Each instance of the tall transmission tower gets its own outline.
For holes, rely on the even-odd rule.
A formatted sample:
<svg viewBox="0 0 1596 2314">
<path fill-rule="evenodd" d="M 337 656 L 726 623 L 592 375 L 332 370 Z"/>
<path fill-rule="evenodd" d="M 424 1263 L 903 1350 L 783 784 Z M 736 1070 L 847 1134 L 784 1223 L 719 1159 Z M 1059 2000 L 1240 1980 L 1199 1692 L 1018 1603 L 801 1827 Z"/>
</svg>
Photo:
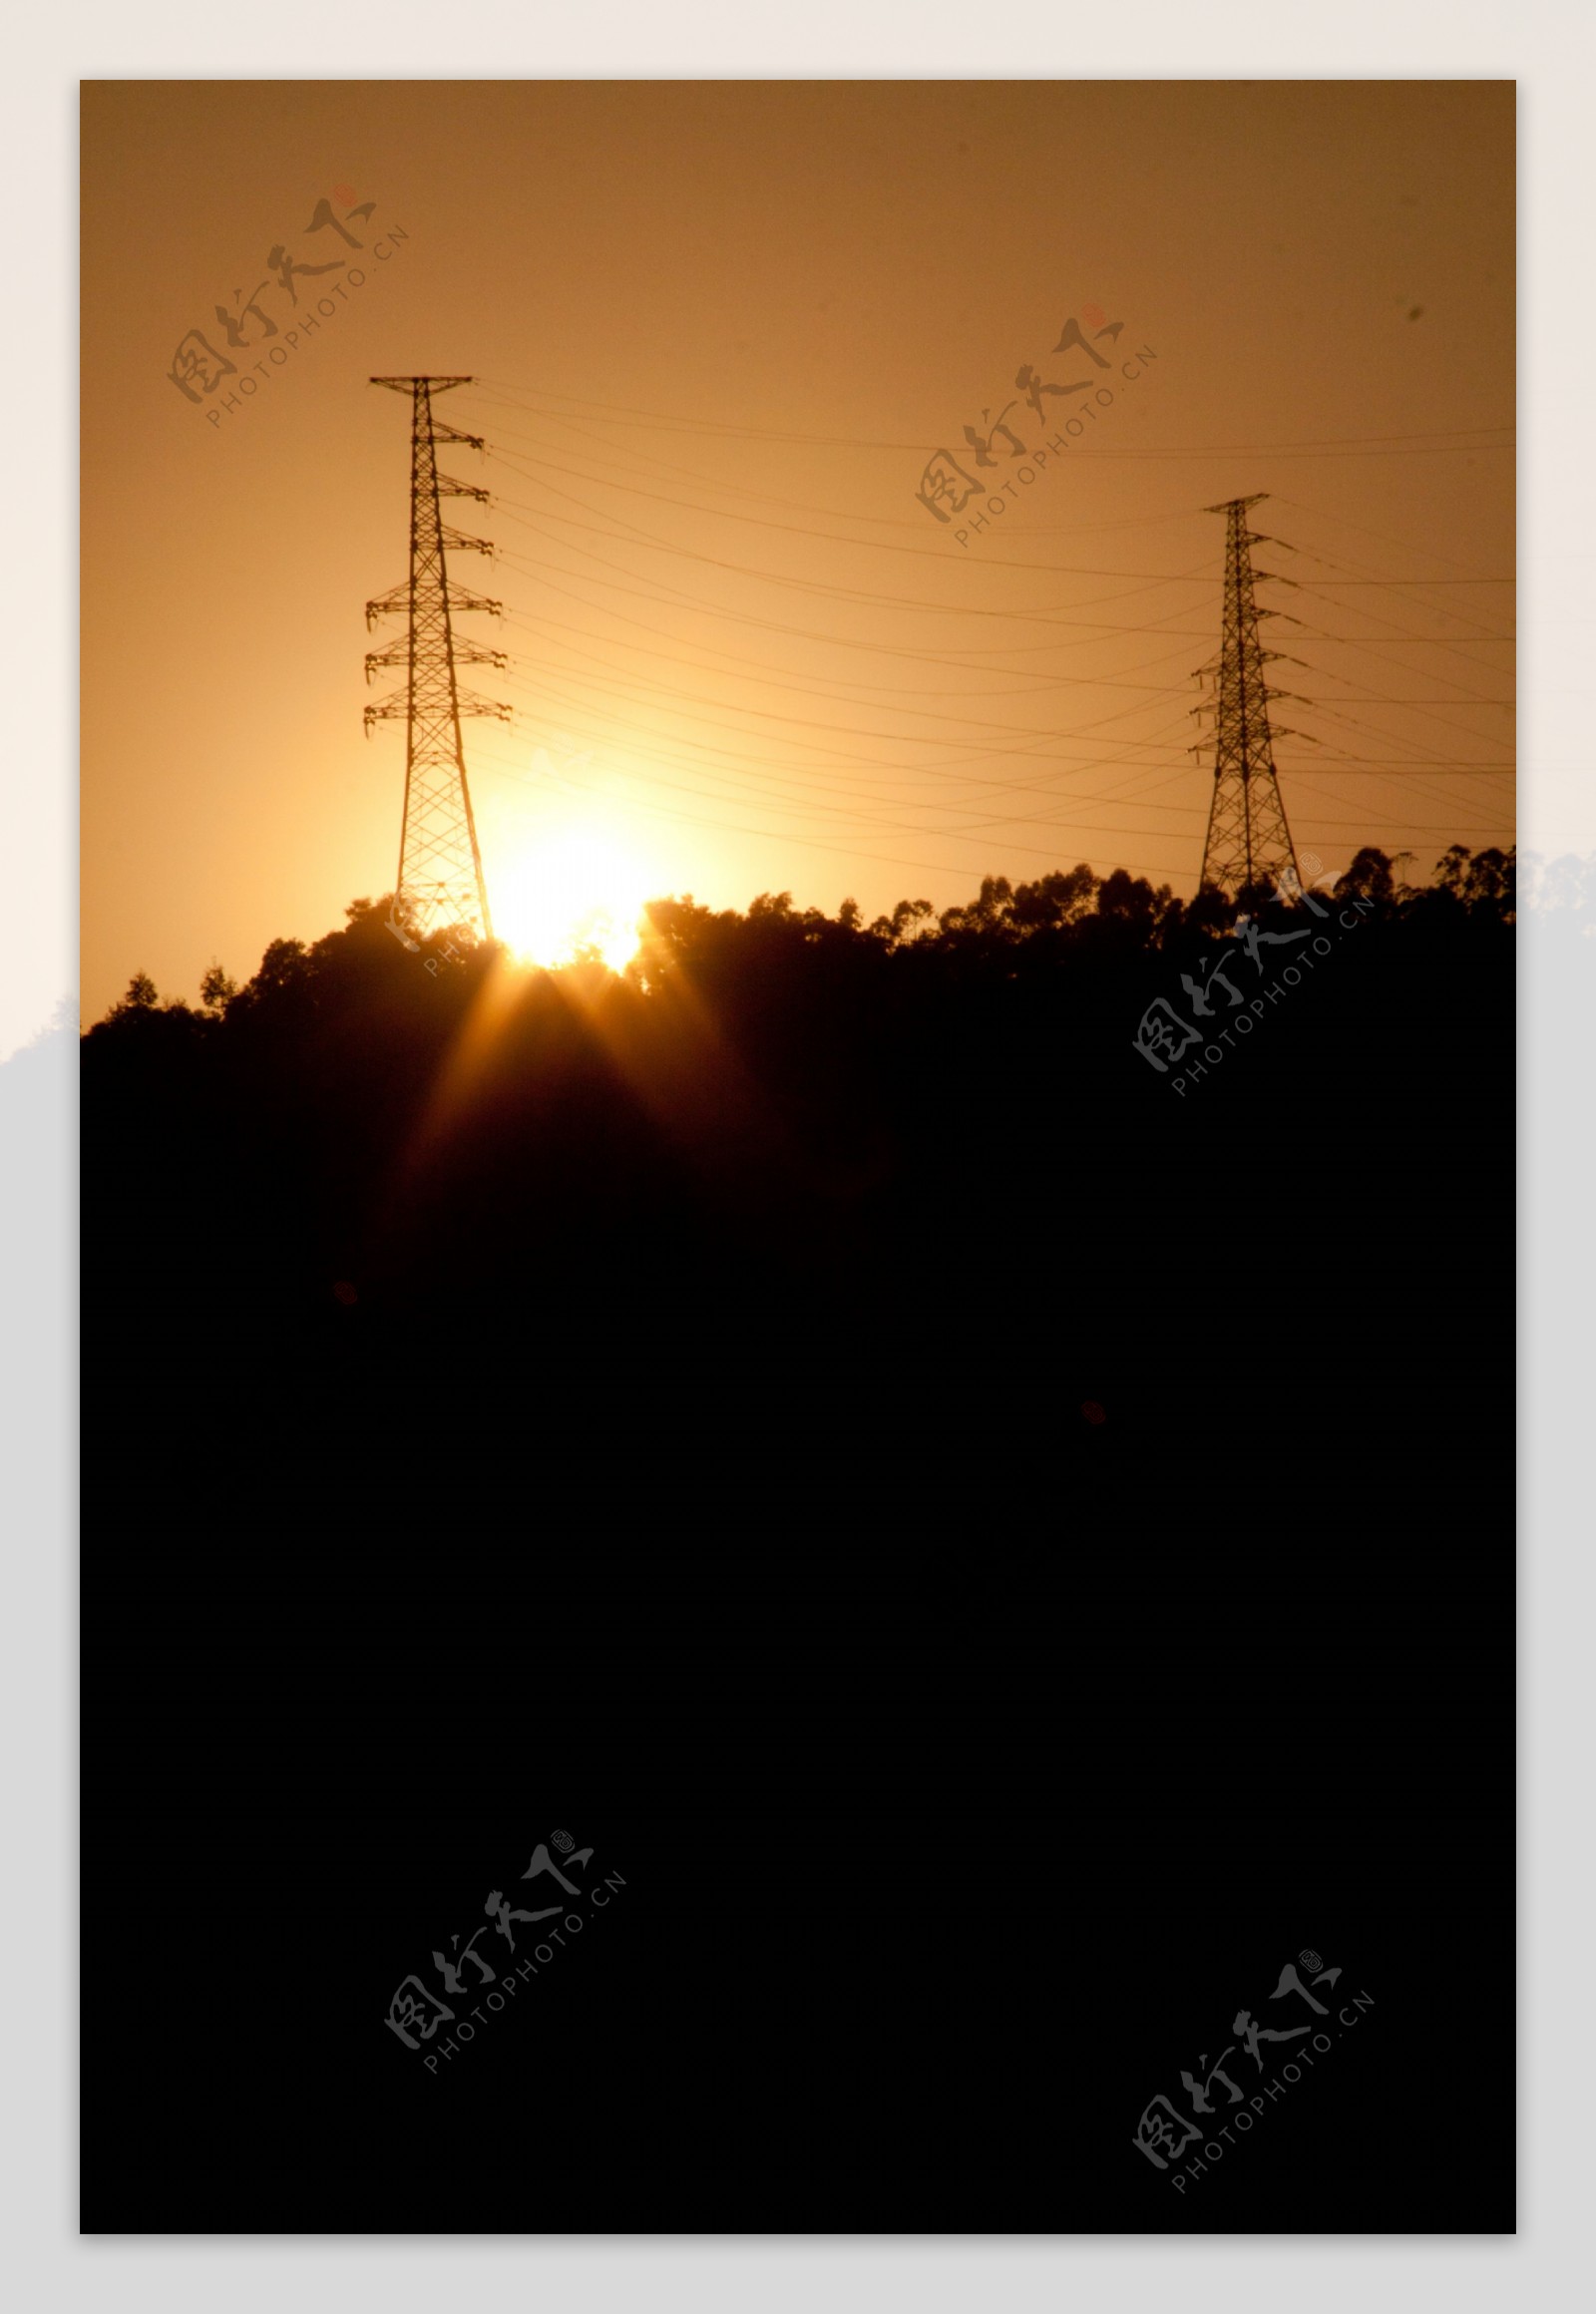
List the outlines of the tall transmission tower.
<svg viewBox="0 0 1596 2314">
<path fill-rule="evenodd" d="M 1274 763 L 1269 700 L 1295 695 L 1275 690 L 1265 680 L 1265 662 L 1286 655 L 1260 646 L 1258 620 L 1280 614 L 1254 603 L 1254 581 L 1273 575 L 1253 571 L 1249 548 L 1266 537 L 1247 528 L 1247 513 L 1269 494 L 1255 494 L 1203 510 L 1227 517 L 1223 635 L 1219 658 L 1195 672 L 1217 675 L 1216 696 L 1195 711 L 1214 713 L 1214 783 L 1199 885 L 1236 895 L 1267 880 L 1290 890 L 1299 883 L 1296 857 Z M 1206 740 L 1191 751 L 1207 753 Z"/>
<path fill-rule="evenodd" d="M 502 603 L 449 584 L 446 562 L 448 552 L 493 553 L 491 543 L 463 535 L 443 524 L 439 505 L 444 496 L 487 502 L 487 491 L 439 475 L 436 446 L 445 442 L 484 451 L 484 441 L 435 420 L 433 396 L 475 381 L 460 376 L 375 377 L 369 381 L 412 399 L 409 577 L 365 608 L 369 628 L 380 615 L 406 614 L 408 634 L 365 660 L 367 681 L 378 668 L 405 668 L 407 681 L 364 712 L 366 730 L 382 719 L 407 719 L 407 759 L 395 916 L 421 939 L 460 926 L 482 939 L 492 939 L 492 923 L 467 778 L 460 720 L 468 714 L 510 719 L 511 708 L 460 689 L 455 671 L 462 662 L 505 667 L 506 655 L 456 635 L 452 621 L 458 612 L 483 611 L 501 617 Z"/>
</svg>

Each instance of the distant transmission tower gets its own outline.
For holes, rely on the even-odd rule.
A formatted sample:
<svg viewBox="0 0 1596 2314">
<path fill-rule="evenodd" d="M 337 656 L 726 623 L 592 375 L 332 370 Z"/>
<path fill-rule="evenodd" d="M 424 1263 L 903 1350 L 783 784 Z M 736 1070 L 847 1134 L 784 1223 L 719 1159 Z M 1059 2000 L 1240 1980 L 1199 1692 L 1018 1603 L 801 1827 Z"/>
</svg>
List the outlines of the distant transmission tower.
<svg viewBox="0 0 1596 2314">
<path fill-rule="evenodd" d="M 460 690 L 455 673 L 460 662 L 505 667 L 506 655 L 454 635 L 453 614 L 474 610 L 502 616 L 501 603 L 449 585 L 446 552 L 493 553 L 490 543 L 462 535 L 442 524 L 439 501 L 445 496 L 487 502 L 488 492 L 438 474 L 436 445 L 449 442 L 484 451 L 484 440 L 434 422 L 433 396 L 474 381 L 467 377 L 374 377 L 369 381 L 412 398 L 410 565 L 408 579 L 366 606 L 368 628 L 379 615 L 406 613 L 408 634 L 382 652 L 366 654 L 367 681 L 378 668 L 406 668 L 405 686 L 364 710 L 367 733 L 378 719 L 407 719 L 407 763 L 395 915 L 423 940 L 450 927 L 464 927 L 481 939 L 492 939 L 491 918 L 468 785 L 460 725 L 463 714 L 510 718 L 510 706 Z"/>
<path fill-rule="evenodd" d="M 1296 858 L 1273 759 L 1269 699 L 1297 695 L 1276 691 L 1265 682 L 1264 663 L 1283 654 L 1260 647 L 1257 621 L 1278 614 L 1254 604 L 1254 580 L 1272 576 L 1252 570 L 1250 546 L 1265 539 L 1247 528 L 1246 513 L 1269 494 L 1255 494 L 1203 510 L 1228 517 L 1222 646 L 1219 659 L 1196 672 L 1217 674 L 1217 697 L 1196 711 L 1215 713 L 1214 784 L 1199 885 L 1236 895 L 1267 880 L 1291 890 L 1299 882 Z M 1206 754 L 1208 743 L 1200 741 L 1193 752 Z"/>
</svg>

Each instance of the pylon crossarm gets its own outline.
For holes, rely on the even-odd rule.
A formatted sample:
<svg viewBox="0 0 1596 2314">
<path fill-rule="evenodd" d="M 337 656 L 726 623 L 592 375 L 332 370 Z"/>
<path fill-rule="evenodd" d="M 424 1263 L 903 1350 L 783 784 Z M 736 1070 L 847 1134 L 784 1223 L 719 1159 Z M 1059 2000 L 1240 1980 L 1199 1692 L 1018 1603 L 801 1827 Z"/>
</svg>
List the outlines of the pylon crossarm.
<svg viewBox="0 0 1596 2314">
<path fill-rule="evenodd" d="M 461 689 L 457 694 L 457 712 L 463 716 L 487 716 L 507 721 L 512 718 L 513 710 L 509 703 L 487 700 Z"/>
<path fill-rule="evenodd" d="M 457 376 L 427 375 L 406 377 L 372 376 L 367 382 L 410 395 L 414 401 L 417 397 L 417 388 L 426 389 L 430 395 L 477 382 L 473 377 Z"/>
</svg>

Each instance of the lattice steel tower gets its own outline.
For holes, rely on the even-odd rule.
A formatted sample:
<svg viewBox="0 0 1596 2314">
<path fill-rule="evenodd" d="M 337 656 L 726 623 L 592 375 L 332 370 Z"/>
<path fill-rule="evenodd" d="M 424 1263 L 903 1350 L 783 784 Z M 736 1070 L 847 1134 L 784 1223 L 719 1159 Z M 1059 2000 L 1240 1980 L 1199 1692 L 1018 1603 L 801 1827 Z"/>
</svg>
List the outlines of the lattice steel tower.
<svg viewBox="0 0 1596 2314">
<path fill-rule="evenodd" d="M 1214 714 L 1214 783 L 1199 884 L 1235 895 L 1267 880 L 1291 890 L 1298 881 L 1297 863 L 1273 759 L 1269 700 L 1298 695 L 1275 690 L 1265 682 L 1265 662 L 1286 655 L 1260 647 L 1258 620 L 1280 614 L 1254 603 L 1254 580 L 1273 576 L 1253 571 L 1249 548 L 1266 537 L 1247 528 L 1247 512 L 1269 494 L 1256 494 L 1203 510 L 1227 516 L 1223 637 L 1219 658 L 1195 672 L 1217 675 L 1217 696 L 1194 711 Z M 1204 740 L 1191 751 L 1205 754 L 1210 743 Z"/>
<path fill-rule="evenodd" d="M 367 733 L 378 720 L 405 717 L 408 728 L 406 777 L 395 914 L 422 939 L 456 925 L 491 940 L 492 924 L 469 791 L 461 731 L 462 715 L 491 715 L 509 721 L 511 708 L 459 689 L 455 670 L 461 662 L 505 667 L 505 654 L 455 636 L 452 617 L 463 610 L 502 615 L 501 603 L 450 585 L 446 564 L 447 552 L 493 553 L 491 543 L 459 534 L 441 521 L 440 500 L 446 496 L 487 502 L 488 492 L 438 474 L 436 445 L 449 442 L 484 451 L 484 441 L 434 421 L 433 396 L 474 380 L 462 377 L 376 377 L 368 381 L 412 398 L 410 567 L 408 579 L 366 606 L 368 628 L 383 614 L 406 613 L 408 635 L 382 652 L 366 654 L 367 681 L 378 668 L 403 667 L 408 671 L 404 686 L 364 710 Z"/>
</svg>

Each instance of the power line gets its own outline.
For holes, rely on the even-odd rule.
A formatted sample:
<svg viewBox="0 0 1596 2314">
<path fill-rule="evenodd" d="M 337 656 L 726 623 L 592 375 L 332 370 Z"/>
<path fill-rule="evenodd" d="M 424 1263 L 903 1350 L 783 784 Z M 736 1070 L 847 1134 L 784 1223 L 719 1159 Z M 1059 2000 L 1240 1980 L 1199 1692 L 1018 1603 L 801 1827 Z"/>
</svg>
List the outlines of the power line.
<svg viewBox="0 0 1596 2314">
<path fill-rule="evenodd" d="M 497 381 L 483 381 L 486 392 L 507 398 L 513 406 L 545 414 L 541 406 L 551 401 L 577 401 L 580 408 L 633 419 L 667 430 L 812 447 L 881 450 L 926 456 L 927 442 L 816 435 L 801 431 L 738 426 L 722 421 L 671 417 L 630 406 L 600 402 L 597 398 L 566 396 L 542 389 L 535 396 Z M 1169 446 L 1156 451 L 1100 453 L 1094 455 L 1197 457 L 1220 455 L 1336 454 L 1387 447 L 1401 455 L 1403 445 L 1423 443 L 1436 450 L 1469 451 L 1482 448 L 1508 448 L 1511 444 L 1476 445 L 1460 437 L 1511 431 L 1507 425 L 1491 425 L 1461 429 L 1440 429 L 1371 437 L 1332 437 L 1296 443 L 1258 443 Z M 1095 454 L 1076 450 L 1075 456 Z"/>
<path fill-rule="evenodd" d="M 816 506 L 772 492 L 756 490 L 659 457 L 655 451 L 633 451 L 630 458 L 634 470 L 641 461 L 641 472 L 655 467 L 669 476 L 684 478 L 725 496 L 742 498 L 798 512 L 830 516 L 834 519 L 914 532 L 917 537 L 925 537 L 925 519 L 875 515 L 862 510 Z M 1174 510 L 1159 515 L 1123 517 L 1072 525 L 1038 525 L 1026 535 L 1041 538 L 1092 535 L 1121 530 L 1164 527 L 1193 520 L 1190 510 Z M 595 443 L 606 457 L 625 456 L 592 426 L 558 413 L 537 411 L 536 415 L 579 436 L 586 443 Z M 537 440 L 511 432 L 511 439 L 522 442 Z M 495 432 L 507 431 L 495 421 Z"/>
<path fill-rule="evenodd" d="M 680 780 L 646 768 L 640 778 L 722 813 L 708 820 L 667 806 L 636 806 L 765 841 L 810 843 L 821 851 L 848 849 L 725 820 L 724 809 L 752 808 L 762 816 L 844 822 L 863 830 L 890 829 L 942 844 L 969 844 L 999 831 L 1002 848 L 1058 859 L 1016 839 L 1012 830 L 1077 824 L 1088 834 L 1117 834 L 1140 848 L 1134 831 L 1093 826 L 1097 813 L 1113 809 L 1169 821 L 1194 817 L 1199 807 L 1166 795 L 1193 774 L 1171 765 L 1162 729 L 1143 737 L 1107 736 L 1103 727 L 1158 711 L 1159 699 L 1186 694 L 1186 683 L 1135 679 L 1179 660 L 1181 643 L 1212 631 L 1169 622 L 1192 614 L 1175 608 L 1135 620 L 1127 607 L 1170 586 L 1211 584 L 1210 566 L 1169 574 L 995 559 L 948 568 L 1031 572 L 1053 581 L 1119 580 L 1103 593 L 1029 610 L 964 601 L 943 602 L 797 575 L 682 543 L 614 510 L 613 496 L 835 548 L 881 548 L 925 558 L 937 549 L 838 534 L 815 523 L 779 519 L 713 504 L 675 489 L 594 472 L 563 449 L 555 456 L 499 451 L 504 465 L 563 506 L 501 502 L 545 551 L 542 556 L 511 550 L 506 560 L 600 623 L 599 630 L 545 612 L 515 621 L 549 654 L 517 668 L 517 689 L 558 710 L 643 740 L 642 754 L 692 774 Z M 913 644 L 861 635 L 832 633 L 744 607 L 715 600 L 715 586 L 679 584 L 581 543 L 594 538 L 607 546 L 667 557 L 748 585 L 784 589 L 887 618 L 901 631 L 905 618 L 996 621 L 1060 629 L 1042 642 Z M 772 666 L 769 645 L 758 655 L 701 639 L 704 621 L 736 623 L 781 639 L 784 657 L 847 650 L 878 660 L 889 656 L 973 678 L 959 687 L 891 684 L 877 680 L 877 669 L 817 681 L 812 663 Z M 1396 796 L 1426 797 L 1452 810 L 1453 799 L 1411 777 L 1420 767 L 1444 778 L 1506 775 L 1507 766 L 1459 759 L 1352 756 L 1343 751 L 1309 762 L 1304 793 L 1316 801 L 1339 776 L 1402 775 Z M 982 699 L 1020 700 L 1066 688 L 1133 692 L 1132 701 L 1082 725 L 1036 727 L 980 708 Z M 1340 707 L 1469 710 L 1509 706 L 1444 676 L 1454 685 L 1446 695 L 1345 692 L 1309 711 L 1362 730 Z M 1337 575 L 1300 583 L 1345 611 L 1347 589 L 1405 590 L 1510 583 L 1470 573 L 1440 579 Z M 645 452 L 650 464 L 720 498 L 733 494 L 790 511 L 902 529 L 901 521 L 805 505 L 718 481 Z M 1423 674 L 1372 635 L 1335 633 L 1304 623 L 1304 640 L 1355 649 L 1409 676 Z M 1417 632 L 1372 610 L 1365 615 L 1404 644 L 1474 657 L 1452 634 Z M 1332 454 L 1417 443 L 1444 448 L 1429 435 L 1352 438 L 1295 447 Z M 1372 808 L 1358 821 L 1314 814 L 1317 828 L 1391 827 L 1424 835 L 1427 824 Z M 1062 650 L 1110 659 L 1111 671 L 1056 671 L 1056 664 L 1020 667 L 1014 662 Z M 816 447 L 837 448 L 836 440 L 701 424 L 681 430 L 767 442 L 801 439 Z M 751 704 L 738 694 L 752 686 L 758 696 L 841 704 L 849 719 L 814 716 L 782 704 Z M 1111 666 L 1116 644 L 1134 633 L 1172 647 L 1131 664 Z M 971 821 L 963 816 L 995 796 L 1038 798 L 1030 808 Z M 1036 766 L 1038 777 L 987 776 L 979 768 L 1018 757 Z M 539 420 L 592 438 L 594 430 L 566 412 L 536 410 Z M 646 621 L 617 606 L 625 598 L 663 612 L 667 625 Z M 687 673 L 679 682 L 635 664 L 639 656 Z M 567 486 L 574 480 L 612 495 L 603 505 Z M 959 826 L 913 825 L 913 816 L 961 819 Z M 1435 613 L 1466 627 L 1480 622 L 1434 605 Z M 998 690 L 979 684 L 990 673 L 1013 678 Z M 1350 672 L 1326 675 L 1332 687 L 1359 679 Z M 1447 729 L 1469 730 L 1442 715 L 1431 715 Z M 738 745 L 717 744 L 704 735 L 718 731 Z M 1091 791 L 1071 784 L 1097 771 Z M 891 865 L 932 868 L 894 855 Z M 1149 517 L 1146 527 L 1190 517 Z M 580 570 L 552 558 L 576 554 Z M 1510 641 L 1481 631 L 1474 642 Z M 918 751 L 912 760 L 896 755 L 904 744 Z M 1118 616 L 1092 618 L 1093 609 L 1114 609 Z"/>
</svg>

